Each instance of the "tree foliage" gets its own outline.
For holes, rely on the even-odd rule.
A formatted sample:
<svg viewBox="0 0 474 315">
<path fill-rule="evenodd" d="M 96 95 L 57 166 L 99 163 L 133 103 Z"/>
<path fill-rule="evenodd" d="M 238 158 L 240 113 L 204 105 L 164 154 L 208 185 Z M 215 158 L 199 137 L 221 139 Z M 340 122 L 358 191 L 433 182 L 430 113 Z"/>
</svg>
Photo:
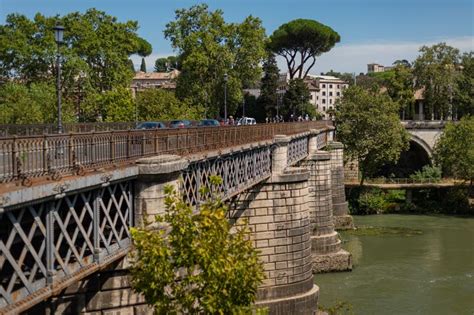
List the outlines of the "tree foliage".
<svg viewBox="0 0 474 315">
<path fill-rule="evenodd" d="M 186 101 L 182 101 L 176 98 L 173 92 L 160 89 L 148 89 L 138 93 L 136 97 L 137 108 L 139 120 L 145 121 L 162 120 L 185 119 L 197 120 L 203 117 L 204 109 L 200 106 L 193 105 Z"/>
<path fill-rule="evenodd" d="M 336 102 L 336 108 L 337 112 L 336 116 L 337 134 L 339 140 L 344 143 L 346 157 L 359 161 L 359 168 L 362 174 L 361 179 L 361 184 L 363 184 L 365 178 L 370 176 L 376 172 L 379 167 L 386 163 L 395 162 L 399 159 L 400 153 L 408 148 L 409 136 L 401 124 L 398 115 L 399 108 L 398 104 L 392 101 L 386 94 L 374 93 L 365 90 L 357 86 L 353 86 L 345 90 L 343 97 Z"/>
<path fill-rule="evenodd" d="M 281 25 L 270 37 L 269 49 L 275 53 L 285 58 L 289 74 L 291 79 L 295 78 L 304 79 L 310 70 L 314 65 L 318 56 L 325 52 L 328 52 L 334 45 L 340 41 L 340 35 L 331 28 L 314 20 L 302 19 L 297 19 Z"/>
<path fill-rule="evenodd" d="M 221 10 L 209 11 L 207 5 L 203 4 L 186 9 L 176 10 L 176 19 L 166 25 L 165 37 L 171 41 L 173 48 L 177 50 L 181 64 L 181 73 L 177 81 L 177 96 L 182 100 L 187 99 L 194 104 L 204 105 L 208 110 L 209 116 L 216 116 L 223 113 L 224 103 L 224 74 L 228 74 L 227 91 L 227 99 L 228 113 L 233 114 L 242 100 L 242 89 L 250 87 L 260 79 L 261 70 L 260 63 L 265 56 L 265 32 L 261 24 L 260 19 L 250 16 L 241 23 L 226 23 Z"/>
<path fill-rule="evenodd" d="M 308 88 L 305 82 L 301 79 L 294 79 L 290 80 L 288 88 L 284 96 L 283 101 L 283 105 L 281 108 L 280 113 L 288 120 L 293 115 L 294 120 L 299 116 L 305 116 L 307 113 L 310 117 L 314 117 L 316 113 L 314 106 L 310 102 L 310 93 Z"/>
<path fill-rule="evenodd" d="M 46 83 L 33 83 L 28 86 L 13 82 L 8 82 L 0 86 L 0 124 L 21 124 L 44 123 L 51 123 L 56 121 L 56 100 L 55 87 Z M 63 102 L 63 118 L 64 122 L 69 122 L 75 119 L 71 102 Z"/>
<path fill-rule="evenodd" d="M 414 85 L 413 84 L 414 78 L 411 69 L 405 65 L 401 64 L 394 67 L 395 68 L 389 72 L 393 73 L 386 79 L 386 83 L 387 91 L 392 100 L 398 103 L 400 108 L 402 120 L 407 119 L 405 118 L 414 119 L 415 111 Z"/>
<path fill-rule="evenodd" d="M 455 124 L 451 123 L 446 125 L 443 133 L 440 137 L 436 144 L 434 156 L 436 162 L 442 167 L 444 174 L 470 181 L 471 185 L 474 178 L 474 117 L 470 116 L 466 116 L 461 119 L 459 123 Z"/>
<path fill-rule="evenodd" d="M 439 43 L 430 47 L 424 46 L 420 48 L 420 54 L 414 62 L 414 73 L 416 77 L 416 85 L 420 88 L 424 88 L 424 98 L 427 105 L 428 105 L 426 115 L 428 117 L 434 116 L 435 119 L 447 119 L 453 115 L 456 111 L 456 105 L 453 101 L 454 96 L 457 92 L 457 81 L 460 74 L 458 70 L 459 60 L 459 50 L 443 43 Z"/>
<path fill-rule="evenodd" d="M 146 64 L 145 59 L 146 58 L 142 58 L 140 67 L 140 71 L 143 72 L 147 72 Z"/>
<path fill-rule="evenodd" d="M 181 70 L 181 66 L 177 56 L 167 56 L 169 57 L 165 57 L 156 59 L 155 64 L 155 69 L 154 67 L 155 72 L 168 72 L 173 69 Z"/>
<path fill-rule="evenodd" d="M 192 207 L 184 202 L 181 197 L 170 187 L 166 187 L 166 213 L 162 216 L 157 216 L 158 229 L 130 228 L 135 248 L 133 255 L 132 280 L 135 289 L 144 295 L 146 302 L 154 307 L 158 314 L 241 314 L 249 311 L 256 294 L 257 288 L 263 279 L 263 268 L 249 236 L 250 230 L 246 224 L 235 227 L 231 234 L 231 227 L 226 217 L 227 208 L 221 200 L 212 198 L 201 205 L 198 213 L 194 213 Z M 211 178 L 212 183 L 217 183 L 217 178 Z"/>
<path fill-rule="evenodd" d="M 45 82 L 53 87 L 56 75 L 56 61 L 57 45 L 54 38 L 53 27 L 57 24 L 61 24 L 65 27 L 64 42 L 60 47 L 62 58 L 62 95 L 65 104 L 74 103 L 78 109 L 82 99 L 96 100 L 96 96 L 104 92 L 129 87 L 133 74 L 129 59 L 130 55 L 135 54 L 146 56 L 151 53 L 151 45 L 137 35 L 138 23 L 133 21 L 119 22 L 117 18 L 95 9 L 89 9 L 85 13 L 75 12 L 62 16 L 47 17 L 38 13 L 32 20 L 21 14 L 11 14 L 6 17 L 6 23 L 0 26 L 0 76 L 27 85 L 37 82 Z M 51 120 L 42 122 L 52 122 L 56 115 L 54 110 L 48 112 L 48 116 Z M 55 102 L 46 107 L 40 111 L 51 110 Z M 38 121 L 33 116 L 30 121 Z"/>
<path fill-rule="evenodd" d="M 474 52 L 471 51 L 462 55 L 461 60 L 461 74 L 458 78 L 456 94 L 454 98 L 455 98 L 453 103 L 457 105 L 455 109 L 456 110 L 455 114 L 459 117 L 468 116 L 466 115 L 474 116 Z"/>
<path fill-rule="evenodd" d="M 272 53 L 268 53 L 268 55 L 263 64 L 264 75 L 261 80 L 261 85 L 260 89 L 261 93 L 258 99 L 259 109 L 265 112 L 266 116 L 273 117 L 277 114 L 276 108 L 278 99 L 277 91 L 278 87 L 279 79 L 279 69 L 275 57 Z"/>
</svg>

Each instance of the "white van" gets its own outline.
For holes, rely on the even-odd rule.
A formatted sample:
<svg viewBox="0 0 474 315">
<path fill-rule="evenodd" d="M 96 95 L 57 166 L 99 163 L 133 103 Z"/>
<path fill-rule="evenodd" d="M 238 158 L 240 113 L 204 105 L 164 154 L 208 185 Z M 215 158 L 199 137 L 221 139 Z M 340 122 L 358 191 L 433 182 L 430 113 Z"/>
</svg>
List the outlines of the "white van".
<svg viewBox="0 0 474 315">
<path fill-rule="evenodd" d="M 243 117 L 238 120 L 237 125 L 254 125 L 256 124 L 256 120 L 253 118 L 247 117 Z"/>
</svg>

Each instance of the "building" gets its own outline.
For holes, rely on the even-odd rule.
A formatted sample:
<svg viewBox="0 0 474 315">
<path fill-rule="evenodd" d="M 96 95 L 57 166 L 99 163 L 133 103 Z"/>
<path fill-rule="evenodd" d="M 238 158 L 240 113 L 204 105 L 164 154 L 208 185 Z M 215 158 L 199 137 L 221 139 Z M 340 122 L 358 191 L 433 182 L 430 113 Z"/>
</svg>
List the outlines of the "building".
<svg viewBox="0 0 474 315">
<path fill-rule="evenodd" d="M 308 81 L 308 87 L 310 91 L 311 97 L 310 101 L 315 107 L 318 112 L 322 115 L 323 119 L 330 119 L 330 112 L 334 109 L 336 101 L 343 95 L 343 91 L 349 86 L 348 83 L 338 78 L 333 76 L 313 75 L 308 75 L 306 80 Z"/>
<path fill-rule="evenodd" d="M 385 71 L 385 67 L 383 65 L 375 63 L 369 63 L 371 64 L 367 64 L 367 73 L 372 73 L 383 72 Z"/>
<path fill-rule="evenodd" d="M 131 88 L 134 96 L 136 92 L 146 89 L 153 88 L 169 89 L 174 90 L 176 87 L 176 80 L 180 73 L 177 69 L 167 72 L 137 72 L 132 80 Z"/>
<path fill-rule="evenodd" d="M 314 75 L 308 74 L 305 80 L 310 93 L 310 103 L 313 104 L 317 112 L 321 114 L 323 119 L 330 119 L 330 113 L 334 108 L 337 99 L 338 99 L 343 95 L 343 91 L 349 86 L 348 83 L 334 76 Z M 277 92 L 279 96 L 279 100 L 282 105 L 282 99 L 288 85 L 289 79 L 289 74 L 285 73 L 286 74 L 280 74 L 279 87 Z"/>
</svg>

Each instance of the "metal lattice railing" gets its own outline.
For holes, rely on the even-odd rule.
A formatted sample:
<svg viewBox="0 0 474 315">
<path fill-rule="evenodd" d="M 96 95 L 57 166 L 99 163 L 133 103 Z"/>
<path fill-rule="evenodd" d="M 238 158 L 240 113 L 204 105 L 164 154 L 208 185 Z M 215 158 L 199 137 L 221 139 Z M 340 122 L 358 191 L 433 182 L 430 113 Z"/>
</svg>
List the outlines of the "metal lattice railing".
<svg viewBox="0 0 474 315">
<path fill-rule="evenodd" d="M 292 135 L 327 126 L 325 121 L 305 122 L 270 124 L 247 126 L 228 126 L 213 128 L 192 128 L 180 129 L 116 131 L 89 133 L 48 135 L 36 137 L 31 136 L 0 138 L 0 183 L 15 180 L 20 180 L 26 184 L 33 178 L 47 175 L 53 179 L 57 179 L 66 174 L 82 174 L 85 170 L 114 165 L 126 162 L 131 162 L 141 157 L 163 154 L 173 154 L 184 155 L 229 147 L 271 139 L 278 134 Z"/>
<path fill-rule="evenodd" d="M 327 132 L 321 132 L 323 133 L 319 133 L 316 137 L 316 142 L 318 151 L 319 150 L 325 147 L 327 143 L 328 137 L 328 136 Z"/>
<path fill-rule="evenodd" d="M 308 154 L 308 136 L 303 136 L 305 137 L 301 137 L 293 139 L 289 142 L 288 147 L 288 165 L 292 165 L 306 157 Z"/>
<path fill-rule="evenodd" d="M 200 190 L 203 187 L 210 187 L 210 176 L 216 175 L 222 178 L 222 184 L 214 188 L 213 192 L 219 194 L 224 200 L 250 187 L 271 175 L 271 146 L 264 146 L 266 147 L 255 148 L 240 152 L 235 152 L 229 155 L 193 162 L 182 174 L 183 179 L 181 186 L 181 191 L 188 203 L 196 205 L 209 196 L 202 196 Z"/>
<path fill-rule="evenodd" d="M 4 210 L 0 215 L 0 313 L 6 309 L 17 307 L 26 299 L 44 299 L 51 288 L 60 289 L 68 284 L 67 280 L 81 279 L 84 273 L 89 273 L 103 261 L 110 260 L 120 251 L 126 250 L 130 243 L 129 228 L 132 222 L 132 181 L 124 181 L 65 196 L 59 199 L 55 199 Z"/>
</svg>

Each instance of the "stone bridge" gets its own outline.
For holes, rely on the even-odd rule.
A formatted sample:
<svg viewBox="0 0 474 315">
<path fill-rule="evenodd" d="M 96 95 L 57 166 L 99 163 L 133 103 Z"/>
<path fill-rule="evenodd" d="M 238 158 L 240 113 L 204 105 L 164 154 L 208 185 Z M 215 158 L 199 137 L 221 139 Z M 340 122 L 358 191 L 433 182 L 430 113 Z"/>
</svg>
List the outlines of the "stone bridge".
<svg viewBox="0 0 474 315">
<path fill-rule="evenodd" d="M 219 175 L 224 180 L 218 191 L 230 206 L 229 219 L 235 224 L 248 218 L 254 242 L 264 266 L 266 278 L 257 293 L 257 305 L 268 307 L 271 314 L 315 314 L 319 290 L 313 280 L 313 272 L 351 269 L 351 255 L 343 250 L 335 227 L 352 228 L 352 222 L 345 199 L 342 144 L 332 141 L 333 128 L 322 122 L 302 122 L 235 127 L 193 128 L 178 130 L 124 131 L 0 138 L 0 313 L 9 314 L 46 312 L 52 314 L 153 314 L 141 296 L 132 291 L 129 280 L 127 255 L 131 244 L 129 227 L 150 222 L 156 214 L 164 212 L 164 185 L 174 185 L 189 203 L 197 206 L 206 196 L 200 196 L 200 187 L 208 185 L 210 175 Z"/>
<path fill-rule="evenodd" d="M 423 149 L 431 159 L 436 142 L 442 133 L 447 121 L 402 121 L 402 123 L 411 136 L 411 140 Z"/>
</svg>

